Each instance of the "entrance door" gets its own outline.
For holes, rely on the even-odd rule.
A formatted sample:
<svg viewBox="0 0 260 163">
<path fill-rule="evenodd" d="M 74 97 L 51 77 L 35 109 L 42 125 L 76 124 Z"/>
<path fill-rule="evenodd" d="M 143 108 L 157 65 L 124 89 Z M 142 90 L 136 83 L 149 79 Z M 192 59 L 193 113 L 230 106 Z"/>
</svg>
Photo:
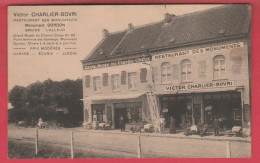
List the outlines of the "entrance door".
<svg viewBox="0 0 260 163">
<path fill-rule="evenodd" d="M 115 127 L 116 129 L 120 128 L 119 121 L 121 116 L 123 116 L 124 120 L 126 121 L 127 116 L 127 112 L 125 108 L 115 108 L 115 120 L 114 118 L 115 122 Z"/>
<path fill-rule="evenodd" d="M 193 109 L 194 114 L 193 114 L 195 122 L 195 124 L 198 124 L 200 122 L 201 118 L 201 105 L 199 104 L 194 104 Z"/>
</svg>

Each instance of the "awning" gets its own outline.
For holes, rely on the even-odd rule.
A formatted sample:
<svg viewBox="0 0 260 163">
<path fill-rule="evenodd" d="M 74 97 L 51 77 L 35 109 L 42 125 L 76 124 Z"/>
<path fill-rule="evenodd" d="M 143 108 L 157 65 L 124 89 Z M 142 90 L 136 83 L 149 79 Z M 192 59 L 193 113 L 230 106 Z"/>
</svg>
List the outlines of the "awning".
<svg viewBox="0 0 260 163">
<path fill-rule="evenodd" d="M 144 94 L 146 93 L 132 93 L 130 94 L 117 94 L 103 95 L 89 96 L 82 99 L 83 100 L 92 100 L 90 101 L 95 100 L 113 100 L 128 99 L 137 98 L 143 95 Z"/>
</svg>

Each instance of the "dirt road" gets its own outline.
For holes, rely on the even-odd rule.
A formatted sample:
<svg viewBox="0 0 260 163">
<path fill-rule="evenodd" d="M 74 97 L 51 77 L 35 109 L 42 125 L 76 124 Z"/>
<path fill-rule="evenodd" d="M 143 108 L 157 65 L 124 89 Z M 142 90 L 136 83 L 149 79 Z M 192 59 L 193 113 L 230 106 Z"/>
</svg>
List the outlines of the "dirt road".
<svg viewBox="0 0 260 163">
<path fill-rule="evenodd" d="M 115 132 L 103 131 L 100 132 L 90 131 L 83 129 L 74 128 L 72 129 L 58 129 L 52 130 L 40 129 L 38 130 L 39 136 L 39 141 L 42 143 L 54 143 L 66 145 L 70 145 L 70 141 L 71 131 L 75 132 L 74 133 L 75 146 L 84 150 L 89 150 L 100 153 L 105 155 L 109 154 L 113 154 L 114 157 L 123 158 L 137 158 L 137 134 Z M 142 157 L 158 157 L 181 158 L 226 158 L 226 141 L 216 140 L 197 139 L 181 137 L 173 137 L 150 135 L 151 136 L 141 135 L 141 145 Z M 18 128 L 13 125 L 8 125 L 8 138 L 22 140 L 34 141 L 35 132 L 34 128 Z M 231 157 L 235 157 L 244 158 L 251 157 L 251 142 L 230 141 L 231 153 Z"/>
</svg>

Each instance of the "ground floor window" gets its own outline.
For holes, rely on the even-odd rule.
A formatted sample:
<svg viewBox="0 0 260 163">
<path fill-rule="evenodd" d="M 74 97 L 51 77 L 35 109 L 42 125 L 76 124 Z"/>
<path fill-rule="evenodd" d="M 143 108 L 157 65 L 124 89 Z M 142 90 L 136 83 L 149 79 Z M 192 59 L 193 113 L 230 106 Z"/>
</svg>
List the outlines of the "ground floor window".
<svg viewBox="0 0 260 163">
<path fill-rule="evenodd" d="M 191 122 L 192 120 L 192 100 L 190 95 L 168 95 L 166 96 L 162 96 L 161 99 L 161 114 L 165 119 L 166 124 L 165 127 L 168 128 L 169 126 L 170 119 L 172 116 L 175 120 L 176 126 L 178 126 L 182 123 L 184 123 Z"/>
<path fill-rule="evenodd" d="M 104 122 L 103 117 L 105 113 L 105 109 L 104 111 L 105 108 L 105 105 L 103 104 L 93 104 L 91 105 L 92 111 L 92 121 L 103 122 L 103 120 Z"/>
<path fill-rule="evenodd" d="M 181 127 L 181 125 L 189 122 L 193 124 L 197 124 L 202 121 L 208 124 L 213 124 L 214 117 L 218 117 L 220 126 L 223 130 L 230 129 L 234 126 L 242 126 L 242 120 L 241 93 L 233 91 L 225 91 L 227 92 L 202 93 L 194 94 L 164 95 L 160 97 L 161 110 L 160 113 L 165 119 L 165 127 L 168 128 L 169 126 L 170 119 L 172 116 L 175 120 L 176 127 Z"/>
<path fill-rule="evenodd" d="M 205 94 L 203 98 L 205 109 L 205 122 L 211 124 L 212 124 L 214 116 L 215 117 L 217 117 L 220 121 L 221 126 L 225 129 L 229 129 L 233 127 L 234 126 L 241 126 L 242 124 L 241 100 L 241 96 L 239 92 L 224 92 L 220 93 L 213 93 Z"/>
<path fill-rule="evenodd" d="M 129 123 L 141 121 L 142 119 L 142 113 L 141 106 L 141 102 L 133 102 L 129 103 L 118 103 L 114 104 L 115 112 L 115 127 L 117 128 L 121 127 L 119 125 L 119 120 L 121 116 L 124 118 L 125 123 Z"/>
</svg>

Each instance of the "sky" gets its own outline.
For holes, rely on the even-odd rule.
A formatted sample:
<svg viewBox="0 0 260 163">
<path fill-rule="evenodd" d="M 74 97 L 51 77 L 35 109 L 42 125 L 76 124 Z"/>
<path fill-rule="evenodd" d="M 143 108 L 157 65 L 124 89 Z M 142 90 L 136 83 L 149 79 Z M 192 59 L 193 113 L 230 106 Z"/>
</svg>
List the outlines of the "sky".
<svg viewBox="0 0 260 163">
<path fill-rule="evenodd" d="M 31 56 L 15 56 L 11 54 L 9 49 L 8 60 L 8 90 L 12 89 L 15 85 L 26 86 L 37 81 L 43 81 L 49 79 L 56 81 L 60 81 L 66 79 L 70 79 L 74 80 L 82 77 L 82 66 L 80 60 L 84 59 L 102 39 L 102 32 L 104 28 L 111 32 L 121 31 L 122 30 L 127 29 L 129 23 L 131 23 L 135 26 L 138 26 L 154 22 L 160 21 L 164 19 L 164 14 L 168 13 L 176 15 L 181 15 L 219 6 L 220 5 L 115 5 L 117 6 L 110 5 L 100 6 L 92 5 L 90 6 L 66 6 L 66 8 L 59 6 L 54 6 L 42 7 L 35 9 L 32 5 L 30 11 L 56 11 L 65 9 L 68 11 L 77 11 L 78 15 L 78 21 L 69 27 L 69 30 L 75 32 L 78 39 L 77 44 L 77 55 L 69 56 L 37 56 L 39 55 Z M 19 11 L 28 11 L 28 7 L 18 8 Z"/>
</svg>

